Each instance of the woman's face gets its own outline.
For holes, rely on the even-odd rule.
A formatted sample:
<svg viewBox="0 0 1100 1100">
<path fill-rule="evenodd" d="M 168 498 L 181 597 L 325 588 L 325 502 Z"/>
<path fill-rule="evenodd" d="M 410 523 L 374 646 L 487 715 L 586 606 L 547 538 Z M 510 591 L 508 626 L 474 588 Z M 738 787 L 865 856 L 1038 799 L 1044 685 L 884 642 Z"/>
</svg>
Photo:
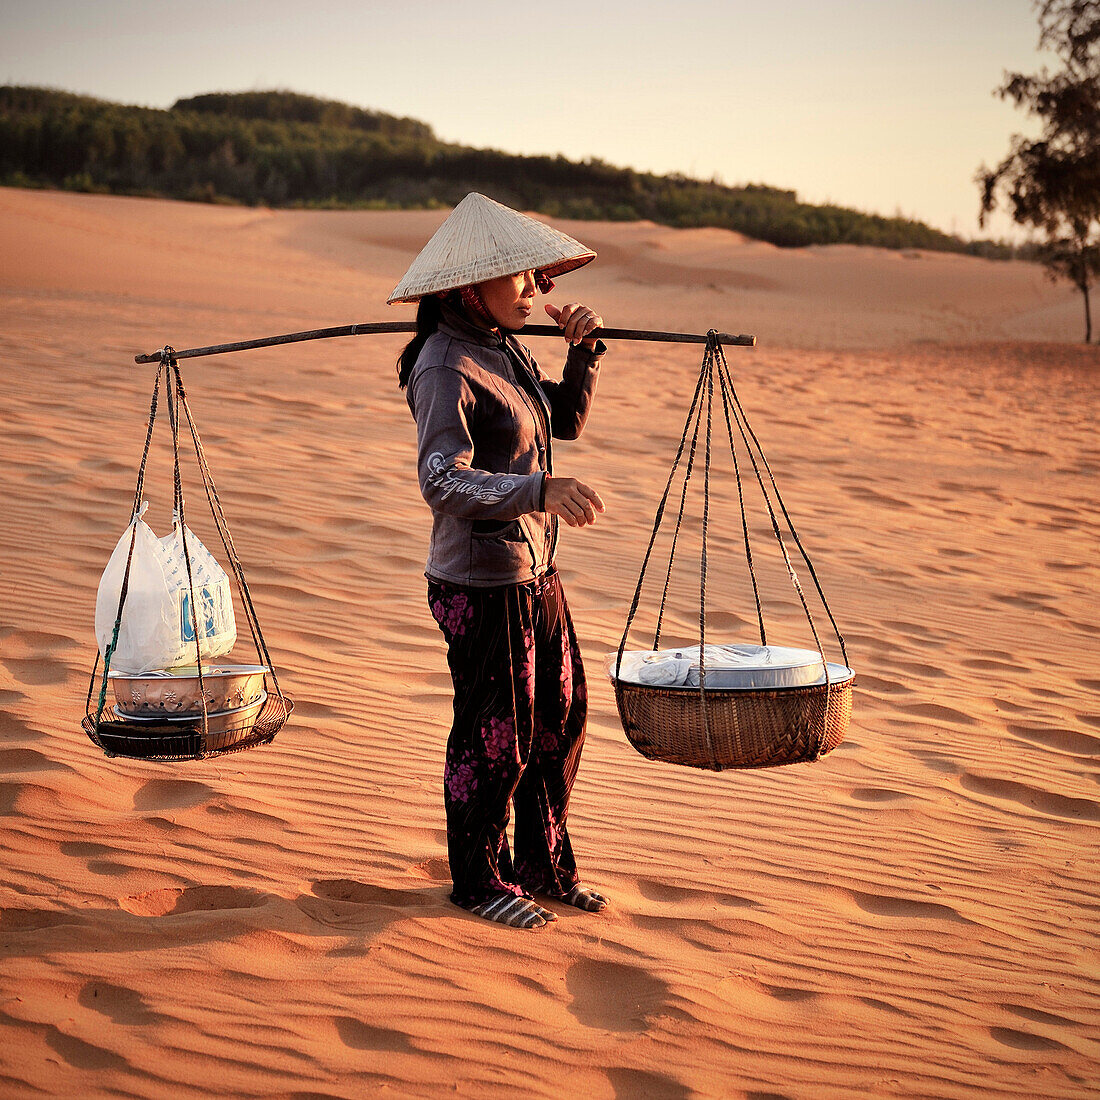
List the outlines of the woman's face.
<svg viewBox="0 0 1100 1100">
<path fill-rule="evenodd" d="M 532 311 L 536 289 L 534 272 L 530 270 L 511 275 L 503 276 L 477 284 L 477 289 L 489 313 L 502 328 L 517 330 L 523 327 Z"/>
</svg>

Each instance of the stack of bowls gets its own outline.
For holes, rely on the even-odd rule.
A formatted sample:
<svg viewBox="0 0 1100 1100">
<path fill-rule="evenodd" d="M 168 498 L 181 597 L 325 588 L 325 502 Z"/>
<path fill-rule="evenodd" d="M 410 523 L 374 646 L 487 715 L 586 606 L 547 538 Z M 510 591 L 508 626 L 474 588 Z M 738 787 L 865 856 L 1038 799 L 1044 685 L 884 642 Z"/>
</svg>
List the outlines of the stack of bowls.
<svg viewBox="0 0 1100 1100">
<path fill-rule="evenodd" d="M 181 728 L 202 722 L 203 696 L 206 703 L 207 728 L 211 735 L 229 732 L 244 736 L 250 731 L 268 696 L 264 688 L 267 666 L 220 664 L 202 667 L 202 695 L 197 666 L 135 674 L 111 671 L 108 677 L 116 700 L 111 712 L 116 719 L 139 726 L 168 723 L 179 724 Z"/>
</svg>

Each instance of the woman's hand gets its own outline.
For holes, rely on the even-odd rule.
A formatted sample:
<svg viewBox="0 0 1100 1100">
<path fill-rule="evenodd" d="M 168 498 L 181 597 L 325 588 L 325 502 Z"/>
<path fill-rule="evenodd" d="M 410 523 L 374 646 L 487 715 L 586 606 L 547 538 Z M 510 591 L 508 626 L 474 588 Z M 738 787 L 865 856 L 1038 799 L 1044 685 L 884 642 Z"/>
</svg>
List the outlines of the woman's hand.
<svg viewBox="0 0 1100 1100">
<path fill-rule="evenodd" d="M 544 510 L 562 518 L 570 526 L 582 526 L 594 523 L 597 511 L 601 513 L 605 511 L 604 503 L 596 491 L 577 479 L 570 477 L 551 477 L 547 475 L 545 479 L 544 492 Z"/>
<path fill-rule="evenodd" d="M 572 345 L 581 344 L 590 351 L 595 347 L 595 339 L 585 339 L 587 334 L 603 326 L 603 319 L 590 308 L 580 303 L 569 303 L 561 309 L 547 302 L 544 306 L 545 311 L 562 329 L 565 340 Z"/>
</svg>

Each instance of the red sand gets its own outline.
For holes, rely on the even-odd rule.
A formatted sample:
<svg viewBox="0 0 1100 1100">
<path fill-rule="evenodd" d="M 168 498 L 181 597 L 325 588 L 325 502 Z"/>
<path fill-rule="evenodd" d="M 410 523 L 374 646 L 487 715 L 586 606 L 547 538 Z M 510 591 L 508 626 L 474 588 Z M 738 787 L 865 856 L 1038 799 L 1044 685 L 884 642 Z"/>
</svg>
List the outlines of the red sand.
<svg viewBox="0 0 1100 1100">
<path fill-rule="evenodd" d="M 105 758 L 80 731 L 98 576 L 127 519 L 153 371 L 132 365 L 133 353 L 412 314 L 384 297 L 443 214 L 274 212 L 0 189 L 0 840 L 4 869 L 0 898 L 0 1091 L 6 1096 L 320 1096 L 852 1097 L 1083 1097 L 1096 1094 L 1100 1027 L 1096 852 L 1100 770 L 1097 388 L 1100 352 L 1078 346 L 1080 300 L 1029 265 L 850 248 L 785 252 L 717 231 L 676 232 L 650 225 L 562 224 L 601 252 L 601 262 L 562 280 L 553 298 L 590 300 L 613 326 L 756 331 L 761 346 L 728 352 L 742 394 L 843 629 L 859 679 L 850 740 L 814 766 L 716 775 L 643 761 L 624 740 L 601 662 L 618 637 L 698 366 L 699 348 L 620 344 L 611 349 L 588 432 L 558 449 L 559 468 L 598 487 L 609 508 L 595 529 L 565 532 L 559 558 L 589 669 L 593 712 L 571 822 L 585 878 L 615 901 L 601 917 L 568 911 L 543 935 L 504 931 L 448 905 L 440 775 L 450 700 L 443 645 L 425 607 L 422 571 L 429 517 L 414 484 L 412 423 L 391 371 L 400 339 L 345 339 L 183 363 L 191 399 L 267 635 L 299 710 L 271 747 L 206 762 L 159 765 Z M 747 638 L 752 605 L 720 542 L 712 568 L 712 630 Z M 158 533 L 171 518 L 164 434 L 146 489 Z M 689 638 L 696 607 L 688 580 L 673 591 L 672 629 Z M 769 605 L 780 624 L 796 622 L 791 592 L 769 572 Z M 195 479 L 188 495 L 197 534 L 216 547 Z M 560 351 L 545 339 L 531 344 L 547 365 Z"/>
</svg>

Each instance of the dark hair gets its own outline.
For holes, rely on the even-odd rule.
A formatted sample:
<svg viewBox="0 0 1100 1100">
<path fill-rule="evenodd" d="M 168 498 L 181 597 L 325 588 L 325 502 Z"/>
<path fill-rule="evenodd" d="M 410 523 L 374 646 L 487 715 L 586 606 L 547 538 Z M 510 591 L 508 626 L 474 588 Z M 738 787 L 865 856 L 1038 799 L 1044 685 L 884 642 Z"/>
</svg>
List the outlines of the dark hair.
<svg viewBox="0 0 1100 1100">
<path fill-rule="evenodd" d="M 442 313 L 442 300 L 434 294 L 420 298 L 416 316 L 416 333 L 400 354 L 397 361 L 397 369 L 399 385 L 402 389 L 406 387 L 412 370 L 423 347 L 429 338 L 438 328 Z"/>
</svg>

